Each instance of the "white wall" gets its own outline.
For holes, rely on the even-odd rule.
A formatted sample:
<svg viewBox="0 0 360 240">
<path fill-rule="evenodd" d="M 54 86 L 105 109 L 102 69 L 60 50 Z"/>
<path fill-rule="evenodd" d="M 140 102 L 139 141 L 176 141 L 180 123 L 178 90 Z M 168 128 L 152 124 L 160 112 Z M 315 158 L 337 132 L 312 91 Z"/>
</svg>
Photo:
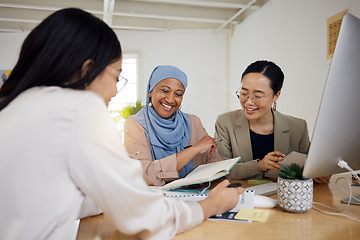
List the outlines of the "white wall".
<svg viewBox="0 0 360 240">
<path fill-rule="evenodd" d="M 215 120 L 218 114 L 223 111 L 226 105 L 226 75 L 227 57 L 226 53 L 227 39 L 227 31 L 221 31 L 217 32 L 209 31 L 183 31 L 161 32 L 148 32 L 116 31 L 124 52 L 138 52 L 140 56 L 140 93 L 141 99 L 145 102 L 146 89 L 149 77 L 153 69 L 158 65 L 173 65 L 178 67 L 186 73 L 188 78 L 188 86 L 185 93 L 181 109 L 185 112 L 195 114 L 200 118 L 209 134 L 213 136 Z"/>
<path fill-rule="evenodd" d="M 197 115 L 202 121 L 205 128 L 211 136 L 213 135 L 216 116 L 226 107 L 226 68 L 227 62 L 226 53 L 227 31 L 185 31 L 163 32 L 154 32 L 116 31 L 124 52 L 134 53 L 138 53 L 140 57 L 140 97 L 145 104 L 146 87 L 149 77 L 153 69 L 158 65 L 168 64 L 176 66 L 183 70 L 188 76 L 188 86 L 186 90 L 182 106 L 182 111 Z M 28 33 L 0 33 L 0 69 L 12 69 L 16 62 L 21 45 Z"/>
<path fill-rule="evenodd" d="M 231 41 L 230 68 L 230 85 L 229 94 L 232 94 L 230 103 L 227 110 L 239 109 L 240 104 L 233 92 L 240 86 L 240 77 L 245 68 L 251 63 L 260 59 L 265 59 L 273 61 L 281 67 L 285 75 L 284 84 L 278 104 L 278 110 L 283 113 L 307 119 L 310 134 L 312 134 L 324 86 L 330 65 L 326 58 L 327 25 L 326 19 L 348 8 L 353 15 L 360 17 L 360 1 L 356 0 L 270 0 L 270 1 L 235 28 Z"/>
<path fill-rule="evenodd" d="M 234 93 L 239 86 L 241 74 L 248 64 L 259 59 L 266 59 L 274 61 L 282 68 L 285 74 L 285 81 L 281 96 L 278 102 L 278 109 L 283 113 L 307 119 L 311 135 L 314 126 L 322 92 L 330 65 L 326 60 L 325 54 L 326 40 L 326 22 L 327 18 L 348 8 L 353 15 L 360 17 L 360 0 L 270 0 L 264 6 L 251 15 L 240 24 L 236 26 L 231 39 L 228 32 L 192 31 L 150 32 L 116 31 L 125 52 L 136 52 L 140 54 L 140 96 L 144 102 L 147 82 L 154 67 L 161 64 L 172 64 L 183 70 L 189 78 L 189 84 L 184 97 L 183 106 L 183 111 L 198 115 L 211 136 L 214 132 L 214 125 L 217 115 L 230 110 L 238 109 L 240 105 Z M 0 33 L 0 69 L 11 69 L 15 63 L 21 44 L 27 33 Z"/>
<path fill-rule="evenodd" d="M 5 70 L 11 70 L 14 66 L 16 64 L 22 43 L 27 35 L 29 33 L 25 32 L 27 33 L 0 33 L 0 69 Z"/>
</svg>

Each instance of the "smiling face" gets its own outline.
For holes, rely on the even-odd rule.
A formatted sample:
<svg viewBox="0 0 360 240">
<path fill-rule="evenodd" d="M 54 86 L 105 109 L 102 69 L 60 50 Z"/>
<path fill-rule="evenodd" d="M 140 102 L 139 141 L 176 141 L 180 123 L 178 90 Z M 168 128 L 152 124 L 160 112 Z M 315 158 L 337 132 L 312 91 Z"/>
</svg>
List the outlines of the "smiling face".
<svg viewBox="0 0 360 240">
<path fill-rule="evenodd" d="M 122 70 L 122 58 L 120 58 L 120 59 L 108 65 L 103 72 L 96 77 L 90 85 L 86 87 L 86 90 L 89 90 L 94 92 L 100 95 L 104 100 L 106 104 L 107 105 L 108 105 L 112 97 L 114 97 L 117 93 L 117 87 L 116 85 L 118 81 L 119 76 Z"/>
<path fill-rule="evenodd" d="M 262 118 L 267 117 L 271 112 L 272 105 L 278 98 L 280 94 L 280 90 L 275 96 L 270 86 L 270 80 L 261 73 L 248 73 L 243 77 L 242 81 L 240 97 L 240 102 L 243 109 L 246 117 L 249 121 L 254 120 L 258 120 Z"/>
<path fill-rule="evenodd" d="M 154 108 L 157 113 L 163 118 L 167 119 L 171 117 L 174 113 L 181 105 L 185 89 L 181 82 L 174 78 L 166 78 L 158 83 L 149 94 L 149 97 Z"/>
</svg>

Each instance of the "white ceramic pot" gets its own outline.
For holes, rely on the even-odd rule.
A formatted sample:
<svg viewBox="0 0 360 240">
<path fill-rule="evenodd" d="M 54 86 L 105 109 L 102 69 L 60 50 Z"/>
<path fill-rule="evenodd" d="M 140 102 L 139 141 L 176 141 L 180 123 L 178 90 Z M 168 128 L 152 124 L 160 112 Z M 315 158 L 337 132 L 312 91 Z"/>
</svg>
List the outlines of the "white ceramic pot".
<svg viewBox="0 0 360 240">
<path fill-rule="evenodd" d="M 307 211 L 312 208 L 313 196 L 313 181 L 311 178 L 306 180 L 295 180 L 285 179 L 278 176 L 278 199 L 277 201 L 279 206 L 284 210 L 289 212 L 298 213 L 308 212 Z"/>
</svg>

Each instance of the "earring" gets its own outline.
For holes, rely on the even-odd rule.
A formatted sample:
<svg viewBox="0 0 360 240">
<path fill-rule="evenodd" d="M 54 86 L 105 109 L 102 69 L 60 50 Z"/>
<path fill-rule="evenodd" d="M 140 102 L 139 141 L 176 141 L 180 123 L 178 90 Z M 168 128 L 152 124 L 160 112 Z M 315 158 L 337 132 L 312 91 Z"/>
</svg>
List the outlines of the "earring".
<svg viewBox="0 0 360 240">
<path fill-rule="evenodd" d="M 153 106 L 152 105 L 151 101 L 149 104 L 149 107 Z"/>
<path fill-rule="evenodd" d="M 182 107 L 182 105 L 181 105 L 178 110 L 179 115 L 180 113 L 180 111 Z"/>
<path fill-rule="evenodd" d="M 272 110 L 273 108 L 273 111 L 276 111 L 277 103 L 275 101 L 273 104 Z"/>
</svg>

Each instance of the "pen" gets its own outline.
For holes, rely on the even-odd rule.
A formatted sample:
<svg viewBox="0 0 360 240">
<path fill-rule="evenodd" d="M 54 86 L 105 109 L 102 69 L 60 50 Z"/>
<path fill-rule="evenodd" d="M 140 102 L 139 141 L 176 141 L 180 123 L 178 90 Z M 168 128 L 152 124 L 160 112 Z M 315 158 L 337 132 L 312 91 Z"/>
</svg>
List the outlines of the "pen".
<svg viewBox="0 0 360 240">
<path fill-rule="evenodd" d="M 215 140 L 215 142 L 219 142 L 223 140 L 222 139 L 219 139 Z M 191 147 L 193 145 L 189 145 L 184 148 L 185 149 Z"/>
<path fill-rule="evenodd" d="M 215 142 L 221 142 L 223 140 L 221 139 L 215 139 Z M 190 146 L 187 146 L 183 149 L 186 149 L 192 146 L 193 145 L 188 145 Z"/>
</svg>

